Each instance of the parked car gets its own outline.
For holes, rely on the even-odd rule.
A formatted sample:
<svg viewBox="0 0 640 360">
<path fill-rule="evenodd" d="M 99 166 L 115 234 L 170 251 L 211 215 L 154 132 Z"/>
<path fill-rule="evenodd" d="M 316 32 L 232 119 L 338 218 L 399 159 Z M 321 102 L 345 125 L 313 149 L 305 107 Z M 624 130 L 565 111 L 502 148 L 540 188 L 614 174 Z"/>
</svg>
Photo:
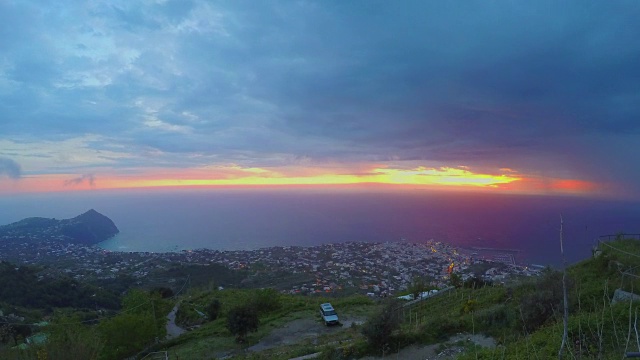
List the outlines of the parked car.
<svg viewBox="0 0 640 360">
<path fill-rule="evenodd" d="M 339 321 L 338 316 L 335 310 L 330 303 L 324 303 L 320 305 L 320 313 L 325 325 L 329 326 L 330 325 L 335 325 L 339 324 Z"/>
</svg>

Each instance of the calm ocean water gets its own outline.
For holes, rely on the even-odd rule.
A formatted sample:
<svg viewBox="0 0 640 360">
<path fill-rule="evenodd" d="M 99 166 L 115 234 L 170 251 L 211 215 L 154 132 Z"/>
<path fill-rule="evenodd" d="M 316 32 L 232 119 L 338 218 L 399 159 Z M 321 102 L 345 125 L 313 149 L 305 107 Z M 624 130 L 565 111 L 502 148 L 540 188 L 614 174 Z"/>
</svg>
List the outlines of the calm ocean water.
<svg viewBox="0 0 640 360">
<path fill-rule="evenodd" d="M 250 249 L 283 245 L 313 246 L 318 244 L 351 241 L 404 241 L 417 242 L 434 239 L 465 247 L 471 246 L 518 249 L 520 261 L 542 264 L 556 264 L 560 263 L 559 246 L 559 215 L 563 214 L 565 226 L 565 247 L 568 260 L 572 262 L 589 256 L 591 247 L 599 235 L 621 232 L 640 233 L 640 206 L 636 203 L 568 198 L 492 195 L 413 193 L 389 193 L 332 191 L 232 190 L 211 190 L 163 192 L 159 191 L 137 192 L 113 191 L 60 194 L 17 195 L 0 197 L 0 225 L 33 216 L 56 218 L 70 218 L 92 208 L 110 217 L 122 231 L 119 235 L 101 245 L 109 250 L 130 251 L 172 251 L 185 249 L 206 248 L 225 250 Z"/>
</svg>

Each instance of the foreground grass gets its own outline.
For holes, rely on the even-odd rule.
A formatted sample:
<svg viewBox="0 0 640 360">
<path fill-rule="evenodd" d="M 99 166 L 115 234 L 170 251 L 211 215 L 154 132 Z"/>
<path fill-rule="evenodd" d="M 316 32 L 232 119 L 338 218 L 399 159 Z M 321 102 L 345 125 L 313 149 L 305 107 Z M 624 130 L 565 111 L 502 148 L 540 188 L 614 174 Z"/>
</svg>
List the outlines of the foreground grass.
<svg viewBox="0 0 640 360">
<path fill-rule="evenodd" d="M 499 344 L 494 350 L 470 346 L 461 359 L 536 359 L 557 358 L 561 344 L 563 331 L 561 297 L 548 295 L 562 290 L 561 277 L 553 277 L 554 282 L 532 279 L 513 286 L 503 287 L 488 287 L 477 289 L 459 289 L 425 301 L 414 307 L 403 311 L 404 321 L 397 340 L 404 345 L 413 343 L 432 344 L 444 340 L 457 333 L 480 333 L 494 337 Z M 621 359 L 626 351 L 639 351 L 634 326 L 636 313 L 640 311 L 640 302 L 625 302 L 613 304 L 612 300 L 615 289 L 620 288 L 630 291 L 640 289 L 637 271 L 640 267 L 640 240 L 621 240 L 602 247 L 602 255 L 577 263 L 568 269 L 569 321 L 567 346 L 564 350 L 567 358 Z M 552 301 L 552 315 L 539 314 L 530 315 L 544 302 Z M 532 326 L 530 319 L 541 320 L 540 325 Z M 538 302 L 526 301 L 527 298 L 542 299 Z"/>
<path fill-rule="evenodd" d="M 413 344 L 445 344 L 451 336 L 461 333 L 483 334 L 494 338 L 499 346 L 491 349 L 484 349 L 469 343 L 462 344 L 466 351 L 460 359 L 530 359 L 557 358 L 563 331 L 561 315 L 562 301 L 557 292 L 562 289 L 560 277 L 550 272 L 540 278 L 525 279 L 517 284 L 474 289 L 464 288 L 455 289 L 407 307 L 397 307 L 398 316 L 402 319 L 401 327 L 392 336 L 389 352 Z M 252 290 L 225 290 L 195 293 L 185 300 L 187 307 L 202 308 L 215 298 L 223 304 L 221 319 L 205 323 L 199 328 L 166 345 L 171 354 L 180 359 L 205 359 L 232 353 L 237 359 L 285 359 L 321 351 L 326 358 L 356 358 L 365 354 L 380 351 L 375 345 L 368 345 L 358 326 L 323 335 L 314 340 L 301 338 L 297 344 L 279 346 L 257 353 L 246 353 L 245 348 L 257 343 L 275 329 L 298 319 L 318 319 L 317 308 L 320 303 L 330 301 L 342 313 L 365 318 L 379 306 L 366 297 L 325 298 L 285 295 L 278 295 L 277 301 L 283 306 L 261 315 L 261 324 L 257 332 L 249 335 L 245 344 L 239 345 L 225 327 L 225 310 L 252 299 Z M 573 265 L 569 270 L 569 336 L 566 357 L 583 358 L 619 359 L 627 351 L 637 351 L 634 329 L 629 325 L 636 311 L 640 312 L 640 304 L 626 302 L 613 305 L 611 299 L 616 288 L 631 290 L 640 288 L 639 278 L 623 274 L 639 275 L 633 269 L 640 269 L 640 241 L 620 240 L 602 248 L 602 255 Z M 539 308 L 545 304 L 549 306 L 547 310 Z M 194 317 L 195 312 L 185 318 Z"/>
<path fill-rule="evenodd" d="M 409 345 L 445 344 L 456 334 L 483 334 L 496 340 L 497 346 L 490 349 L 482 348 L 467 341 L 462 347 L 467 350 L 460 355 L 460 359 L 536 359 L 557 358 L 563 334 L 562 315 L 562 276 L 549 270 L 539 278 L 524 279 L 518 283 L 507 286 L 484 287 L 476 289 L 459 288 L 407 307 L 398 306 L 394 310 L 402 321 L 400 329 L 394 332 L 386 345 L 372 343 L 363 351 L 359 350 L 360 340 L 346 346 L 354 349 L 345 351 L 345 345 L 333 347 L 340 351 L 328 352 L 341 358 L 356 358 L 364 354 L 384 351 L 388 354 Z M 568 268 L 569 321 L 567 346 L 564 351 L 568 358 L 620 359 L 626 351 L 638 351 L 634 325 L 636 312 L 640 313 L 640 302 L 611 303 L 616 287 L 629 291 L 640 288 L 639 274 L 640 266 L 640 241 L 630 240 L 620 240 L 601 247 L 602 255 L 582 261 Z"/>
<path fill-rule="evenodd" d="M 314 344 L 309 341 L 303 340 L 298 344 L 287 346 L 279 346 L 273 349 L 267 350 L 259 354 L 243 354 L 245 349 L 257 343 L 272 331 L 298 319 L 312 319 L 320 322 L 317 312 L 319 305 L 324 302 L 331 302 L 343 315 L 366 317 L 375 306 L 375 302 L 364 296 L 356 295 L 340 298 L 306 297 L 308 296 L 275 294 L 274 302 L 278 304 L 276 308 L 260 315 L 260 325 L 255 333 L 250 333 L 243 344 L 237 344 L 234 337 L 226 328 L 226 312 L 235 306 L 255 300 L 256 290 L 227 289 L 229 290 L 201 291 L 194 292 L 185 297 L 181 306 L 187 315 L 183 315 L 185 321 L 192 321 L 201 317 L 195 310 L 202 311 L 208 303 L 216 299 L 222 304 L 220 316 L 215 321 L 206 321 L 195 329 L 163 345 L 162 350 L 169 351 L 172 358 L 185 359 L 202 359 L 213 358 L 232 353 L 242 358 L 268 358 L 272 359 L 285 358 L 291 354 L 304 354 L 321 350 L 317 344 L 336 343 L 344 342 L 359 336 L 357 329 L 348 329 L 334 333 L 320 336 Z"/>
</svg>

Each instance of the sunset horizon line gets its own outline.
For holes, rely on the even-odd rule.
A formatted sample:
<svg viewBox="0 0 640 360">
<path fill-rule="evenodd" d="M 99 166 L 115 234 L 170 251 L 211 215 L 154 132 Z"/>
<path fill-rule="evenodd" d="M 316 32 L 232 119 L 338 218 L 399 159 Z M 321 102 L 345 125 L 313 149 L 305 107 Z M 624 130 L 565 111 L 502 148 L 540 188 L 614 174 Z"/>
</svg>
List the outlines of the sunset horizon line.
<svg viewBox="0 0 640 360">
<path fill-rule="evenodd" d="M 104 190 L 215 189 L 343 189 L 347 190 L 372 189 L 467 192 L 533 195 L 563 195 L 600 198 L 605 197 L 615 198 L 621 195 L 613 193 L 605 185 L 583 180 L 544 177 L 522 174 L 509 168 L 501 168 L 494 175 L 487 172 L 473 172 L 467 166 L 449 167 L 428 167 L 420 166 L 408 168 L 377 167 L 358 173 L 346 171 L 330 174 L 314 168 L 296 169 L 242 168 L 237 166 L 185 170 L 178 172 L 162 168 L 136 175 L 97 173 L 80 175 L 74 174 L 25 174 L 17 179 L 6 179 L 0 182 L 0 193 L 41 193 Z"/>
</svg>

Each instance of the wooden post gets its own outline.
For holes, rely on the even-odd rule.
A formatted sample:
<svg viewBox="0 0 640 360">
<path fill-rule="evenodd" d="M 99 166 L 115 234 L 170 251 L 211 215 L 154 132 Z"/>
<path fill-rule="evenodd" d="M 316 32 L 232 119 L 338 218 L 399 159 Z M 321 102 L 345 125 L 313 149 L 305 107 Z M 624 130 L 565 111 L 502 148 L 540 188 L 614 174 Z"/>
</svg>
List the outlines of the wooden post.
<svg viewBox="0 0 640 360">
<path fill-rule="evenodd" d="M 563 334 L 561 346 L 559 350 L 558 355 L 559 359 L 562 359 L 564 348 L 566 344 L 568 335 L 568 301 L 566 283 L 566 260 L 564 256 L 563 245 L 563 219 L 561 214 L 560 217 L 560 245 L 561 253 L 563 264 L 563 278 L 562 276 L 563 294 L 564 309 L 563 320 Z"/>
</svg>

